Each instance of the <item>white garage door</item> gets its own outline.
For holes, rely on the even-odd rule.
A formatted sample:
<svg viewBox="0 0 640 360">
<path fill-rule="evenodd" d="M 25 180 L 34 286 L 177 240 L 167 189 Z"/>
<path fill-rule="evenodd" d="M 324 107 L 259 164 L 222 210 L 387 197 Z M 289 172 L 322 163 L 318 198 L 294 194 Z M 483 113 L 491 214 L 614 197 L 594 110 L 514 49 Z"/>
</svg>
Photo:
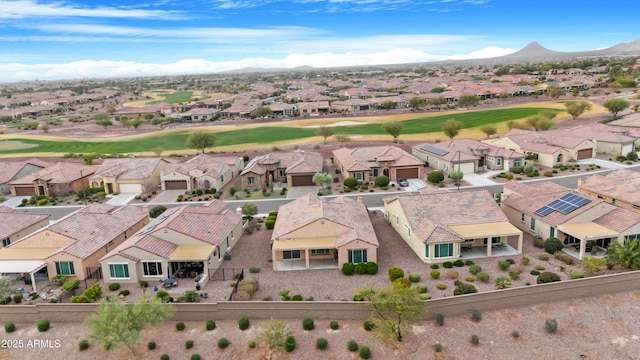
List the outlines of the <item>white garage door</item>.
<svg viewBox="0 0 640 360">
<path fill-rule="evenodd" d="M 141 184 L 120 184 L 120 193 L 142 193 Z"/>
</svg>

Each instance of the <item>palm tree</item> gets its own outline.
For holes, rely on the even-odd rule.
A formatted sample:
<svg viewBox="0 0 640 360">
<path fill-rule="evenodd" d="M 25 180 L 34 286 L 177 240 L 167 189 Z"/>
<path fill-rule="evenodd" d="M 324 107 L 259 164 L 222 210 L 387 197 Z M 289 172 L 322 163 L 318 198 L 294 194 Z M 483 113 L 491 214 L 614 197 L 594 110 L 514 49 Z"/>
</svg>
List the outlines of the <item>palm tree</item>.
<svg viewBox="0 0 640 360">
<path fill-rule="evenodd" d="M 636 270 L 640 268 L 640 242 L 638 239 L 630 240 L 626 238 L 622 244 L 615 242 L 611 243 L 605 253 L 607 259 L 620 266 Z"/>
</svg>

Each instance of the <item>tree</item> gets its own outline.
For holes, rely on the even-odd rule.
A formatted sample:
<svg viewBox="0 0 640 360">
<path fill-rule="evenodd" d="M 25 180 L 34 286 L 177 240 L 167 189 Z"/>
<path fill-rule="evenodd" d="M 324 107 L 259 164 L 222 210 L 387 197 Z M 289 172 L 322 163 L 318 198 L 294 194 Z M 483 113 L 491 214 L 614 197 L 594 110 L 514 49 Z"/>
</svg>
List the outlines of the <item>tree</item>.
<svg viewBox="0 0 640 360">
<path fill-rule="evenodd" d="M 322 136 L 325 144 L 328 137 L 332 136 L 335 134 L 335 130 L 331 127 L 324 126 L 320 126 L 317 130 L 316 133 L 318 136 Z"/>
<path fill-rule="evenodd" d="M 250 203 L 244 203 L 241 209 L 241 211 L 245 218 L 250 219 L 252 219 L 258 212 L 258 207 L 256 204 Z"/>
<path fill-rule="evenodd" d="M 272 318 L 264 331 L 260 334 L 259 338 L 263 345 L 269 348 L 270 351 L 275 352 L 281 352 L 285 349 L 285 345 L 288 337 L 293 335 L 293 332 L 288 325 L 281 321 Z"/>
<path fill-rule="evenodd" d="M 555 86 L 550 86 L 548 89 L 548 96 L 552 98 L 557 99 L 561 96 L 565 94 L 565 92 L 562 88 Z"/>
<path fill-rule="evenodd" d="M 100 304 L 96 313 L 85 320 L 85 324 L 90 328 L 90 337 L 102 345 L 107 349 L 116 348 L 120 345 L 124 345 L 130 350 L 132 357 L 135 357 L 135 347 L 140 337 L 140 333 L 145 327 L 152 326 L 157 326 L 170 318 L 174 312 L 174 308 L 170 305 L 162 303 L 162 300 L 156 297 L 148 299 L 144 296 L 134 303 L 126 304 L 112 297 L 110 301 L 103 300 Z"/>
<path fill-rule="evenodd" d="M 333 177 L 332 175 L 325 172 L 326 173 L 320 173 L 318 172 L 313 175 L 312 181 L 316 184 L 321 185 L 323 189 L 324 188 L 333 181 Z"/>
<path fill-rule="evenodd" d="M 126 129 L 127 129 L 132 126 L 132 124 L 130 120 L 126 117 L 120 120 L 120 124 Z"/>
<path fill-rule="evenodd" d="M 573 102 L 574 101 L 565 103 L 565 106 L 568 113 L 572 116 L 574 120 L 579 116 L 586 111 L 591 109 L 591 104 L 585 101 Z"/>
<path fill-rule="evenodd" d="M 135 127 L 134 128 L 134 129 L 138 129 L 142 124 L 143 122 L 139 119 L 133 119 L 135 120 L 131 121 L 131 126 Z"/>
<path fill-rule="evenodd" d="M 474 106 L 479 102 L 479 98 L 476 95 L 472 94 L 463 94 L 459 97 L 458 102 L 458 106 L 461 107 L 465 107 L 467 110 L 470 106 Z"/>
<path fill-rule="evenodd" d="M 414 110 L 418 110 L 423 106 L 424 106 L 426 102 L 424 98 L 420 97 L 413 97 L 411 98 L 410 98 L 408 103 L 410 108 Z"/>
<path fill-rule="evenodd" d="M 46 123 L 42 123 L 44 124 L 41 124 L 40 128 L 43 132 L 47 133 L 48 132 L 50 128 L 48 124 Z"/>
<path fill-rule="evenodd" d="M 13 288 L 10 277 L 4 276 L 0 276 L 0 302 L 4 303 L 4 302 L 6 298 L 11 296 L 13 292 Z"/>
<path fill-rule="evenodd" d="M 458 186 L 460 185 L 460 181 L 463 179 L 464 175 L 464 174 L 462 171 L 454 170 L 450 172 L 449 177 L 455 182 L 456 186 Z"/>
<path fill-rule="evenodd" d="M 622 99 L 608 99 L 603 103 L 603 107 L 604 107 L 613 115 L 614 119 L 616 119 L 619 112 L 624 110 L 628 108 L 630 106 L 628 102 L 626 100 Z"/>
<path fill-rule="evenodd" d="M 359 289 L 357 296 L 360 296 L 363 300 L 368 301 L 367 305 L 371 307 L 372 311 L 370 319 L 374 325 L 374 333 L 382 340 L 394 340 L 402 342 L 411 324 L 417 321 L 419 316 L 425 311 L 425 305 L 421 300 L 417 288 L 413 287 L 396 286 L 390 284 L 382 288 L 372 287 Z"/>
<path fill-rule="evenodd" d="M 605 253 L 606 258 L 610 261 L 621 266 L 635 270 L 640 269 L 640 243 L 638 239 L 630 240 L 626 238 L 622 244 L 615 241 L 611 242 Z"/>
<path fill-rule="evenodd" d="M 480 130 L 487 135 L 487 138 L 489 138 L 493 135 L 497 133 L 497 130 L 495 126 L 493 125 L 485 125 L 481 127 Z"/>
<path fill-rule="evenodd" d="M 395 103 L 392 101 L 386 101 L 381 104 L 380 103 L 380 108 L 384 110 L 390 110 L 394 108 L 395 107 Z"/>
<path fill-rule="evenodd" d="M 189 135 L 187 142 L 187 147 L 195 149 L 204 154 L 207 148 L 214 146 L 215 140 L 214 134 L 200 131 L 196 131 Z"/>
<path fill-rule="evenodd" d="M 269 106 L 259 106 L 255 111 L 255 116 L 259 117 L 262 119 L 272 114 L 273 112 Z"/>
<path fill-rule="evenodd" d="M 343 144 L 348 142 L 351 141 L 351 137 L 345 134 L 336 134 L 335 137 L 336 140 L 339 144 L 341 148 Z"/>
<path fill-rule="evenodd" d="M 167 208 L 161 205 L 156 205 L 158 206 L 155 206 L 149 210 L 149 217 L 151 218 L 155 218 L 157 217 L 167 210 Z"/>
<path fill-rule="evenodd" d="M 389 122 L 382 125 L 383 129 L 394 138 L 393 142 L 396 143 L 398 142 L 398 138 L 403 128 L 403 124 L 400 122 Z"/>
<path fill-rule="evenodd" d="M 444 97 L 440 96 L 437 97 L 431 98 L 430 98 L 428 102 L 428 104 L 432 106 L 436 106 L 438 109 L 438 111 L 440 111 L 443 104 L 444 105 L 446 103 L 446 99 Z"/>
<path fill-rule="evenodd" d="M 93 118 L 94 120 L 98 121 L 106 119 L 110 119 L 110 115 L 109 114 L 105 112 L 101 112 L 94 115 Z"/>
<path fill-rule="evenodd" d="M 526 123 L 532 127 L 535 131 L 542 130 L 548 130 L 554 127 L 554 124 L 552 120 L 542 114 L 536 114 L 526 119 Z"/>
<path fill-rule="evenodd" d="M 103 126 L 105 130 L 110 126 L 114 125 L 113 124 L 111 120 L 107 118 L 105 119 L 101 119 L 96 122 L 97 125 L 102 126 Z"/>
<path fill-rule="evenodd" d="M 443 132 L 451 139 L 452 139 L 459 134 L 460 130 L 462 129 L 463 123 L 455 120 L 453 119 L 448 119 L 441 125 L 442 127 Z"/>
<path fill-rule="evenodd" d="M 151 121 L 155 116 L 155 114 L 151 113 L 146 113 L 142 115 L 142 118 L 147 122 Z"/>
<path fill-rule="evenodd" d="M 152 152 L 157 156 L 155 157 L 160 157 L 164 150 L 162 147 L 156 147 L 152 149 Z"/>
</svg>

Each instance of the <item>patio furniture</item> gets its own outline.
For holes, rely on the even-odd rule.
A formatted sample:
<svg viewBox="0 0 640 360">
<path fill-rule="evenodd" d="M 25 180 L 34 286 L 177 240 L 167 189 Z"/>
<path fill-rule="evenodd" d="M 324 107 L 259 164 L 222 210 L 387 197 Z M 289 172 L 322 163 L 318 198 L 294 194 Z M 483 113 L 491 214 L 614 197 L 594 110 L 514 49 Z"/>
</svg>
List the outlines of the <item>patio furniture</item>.
<svg viewBox="0 0 640 360">
<path fill-rule="evenodd" d="M 178 282 L 176 278 L 171 278 L 167 279 L 161 280 L 162 286 L 163 288 L 168 289 L 172 287 L 176 287 L 178 286 Z"/>
</svg>

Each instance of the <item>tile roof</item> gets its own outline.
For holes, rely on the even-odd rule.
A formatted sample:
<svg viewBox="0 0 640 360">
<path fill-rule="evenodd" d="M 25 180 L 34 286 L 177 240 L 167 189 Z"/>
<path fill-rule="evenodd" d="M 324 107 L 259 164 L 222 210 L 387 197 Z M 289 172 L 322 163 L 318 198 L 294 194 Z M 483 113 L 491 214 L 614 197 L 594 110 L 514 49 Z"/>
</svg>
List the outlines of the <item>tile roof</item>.
<svg viewBox="0 0 640 360">
<path fill-rule="evenodd" d="M 485 150 L 487 155 L 495 157 L 502 157 L 507 159 L 518 158 L 524 158 L 525 155 L 511 150 L 488 144 L 472 139 L 454 139 L 435 143 L 428 143 L 429 147 L 423 148 L 425 144 L 413 146 L 413 148 L 419 151 L 428 153 L 450 162 L 476 160 L 481 158 L 474 152 Z M 440 155 L 431 151 L 430 147 L 446 151 L 445 155 Z"/>
<path fill-rule="evenodd" d="M 379 161 L 392 162 L 392 166 L 421 166 L 425 163 L 396 146 L 372 146 L 370 147 L 340 148 L 333 151 L 334 157 L 337 158 L 347 171 L 361 171 L 368 170 L 373 167 L 379 167 Z"/>
<path fill-rule="evenodd" d="M 202 176 L 208 175 L 214 178 L 218 178 L 223 171 L 225 164 L 233 168 L 238 158 L 237 156 L 213 156 L 206 154 L 200 154 L 182 163 L 176 163 L 168 164 L 163 171 L 164 174 L 175 172 L 185 175 L 189 175 L 189 172 L 194 169 L 199 169 L 203 174 Z"/>
<path fill-rule="evenodd" d="M 323 157 L 318 153 L 301 150 L 300 151 L 284 152 L 274 152 L 261 156 L 256 157 L 249 162 L 241 174 L 251 173 L 264 174 L 266 171 L 265 166 L 270 165 L 276 165 L 278 169 L 285 168 L 286 174 L 301 174 L 322 172 L 323 166 Z"/>
<path fill-rule="evenodd" d="M 586 178 L 579 188 L 615 199 L 619 199 L 632 204 L 640 206 L 640 173 L 638 172 L 625 169 L 621 169 L 609 173 L 605 175 L 593 175 Z"/>
<path fill-rule="evenodd" d="M 37 223 L 50 217 L 48 214 L 36 214 L 17 211 L 8 207 L 0 206 L 0 239 L 5 239 L 14 234 Z"/>
<path fill-rule="evenodd" d="M 64 184 L 72 182 L 81 178 L 81 170 L 82 172 L 82 176 L 86 177 L 91 175 L 96 172 L 97 167 L 65 162 L 57 162 L 56 164 L 52 165 L 16 180 L 10 183 L 11 185 L 18 184 L 32 184 L 37 179 L 45 180 L 51 184 Z"/>
<path fill-rule="evenodd" d="M 100 179 L 106 177 L 115 177 L 122 180 L 138 179 L 141 180 L 148 178 L 153 175 L 154 170 L 156 170 L 160 163 L 166 163 L 165 159 L 157 158 L 122 158 L 118 159 L 105 159 L 98 169 L 89 179 Z"/>
<path fill-rule="evenodd" d="M 329 200 L 308 194 L 280 207 L 277 220 L 272 236 L 274 240 L 314 222 L 320 220 L 327 220 L 345 226 L 348 230 L 341 234 L 336 235 L 336 247 L 342 246 L 354 240 L 361 240 L 378 247 L 378 240 L 371 224 L 366 206 L 350 198 L 342 196 Z"/>
<path fill-rule="evenodd" d="M 627 209 L 616 207 L 615 209 L 608 213 L 597 218 L 593 222 L 606 227 L 613 230 L 617 232 L 622 232 L 639 223 L 640 223 L 640 213 Z"/>
<path fill-rule="evenodd" d="M 29 159 L 31 160 L 17 161 L 4 161 L 0 162 L 0 184 L 6 183 L 14 179 L 17 175 L 25 166 L 29 164 L 42 168 L 52 165 L 53 164 L 37 159 Z"/>
</svg>

